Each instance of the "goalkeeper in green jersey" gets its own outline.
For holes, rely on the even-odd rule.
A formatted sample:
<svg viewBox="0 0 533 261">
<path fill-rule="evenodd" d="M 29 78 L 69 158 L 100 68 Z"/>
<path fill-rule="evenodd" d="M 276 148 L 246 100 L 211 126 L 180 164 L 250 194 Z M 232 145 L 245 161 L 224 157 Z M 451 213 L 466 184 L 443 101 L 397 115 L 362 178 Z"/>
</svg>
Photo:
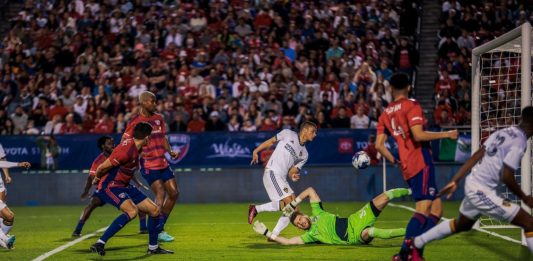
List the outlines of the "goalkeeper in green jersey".
<svg viewBox="0 0 533 261">
<path fill-rule="evenodd" d="M 327 244 L 349 244 L 354 245 L 367 244 L 375 238 L 386 239 L 405 236 L 405 228 L 387 229 L 382 229 L 374 227 L 375 222 L 380 213 L 390 200 L 411 194 L 411 190 L 404 188 L 391 189 L 379 195 L 356 212 L 347 218 L 342 218 L 323 210 L 320 198 L 314 189 L 310 187 L 304 191 L 289 204 L 283 208 L 284 215 L 289 216 L 292 224 L 301 229 L 307 231 L 303 234 L 289 239 L 279 236 L 273 235 L 263 223 L 256 221 L 253 226 L 254 230 L 258 233 L 264 235 L 272 240 L 284 245 L 298 245 L 316 242 Z M 309 197 L 312 210 L 312 216 L 310 217 L 298 211 L 295 211 L 297 204 Z"/>
</svg>

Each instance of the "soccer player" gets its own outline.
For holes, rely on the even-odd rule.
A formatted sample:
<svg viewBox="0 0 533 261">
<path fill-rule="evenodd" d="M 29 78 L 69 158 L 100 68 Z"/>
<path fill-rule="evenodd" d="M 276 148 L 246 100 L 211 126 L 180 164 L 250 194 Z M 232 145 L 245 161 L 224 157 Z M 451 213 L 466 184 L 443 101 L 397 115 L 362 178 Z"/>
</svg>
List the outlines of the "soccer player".
<svg viewBox="0 0 533 261">
<path fill-rule="evenodd" d="M 159 207 L 135 187 L 129 184 L 132 177 L 138 166 L 139 157 L 142 149 L 148 142 L 152 130 L 152 126 L 145 122 L 140 122 L 135 125 L 132 137 L 124 140 L 116 147 L 108 158 L 101 164 L 97 168 L 93 183 L 98 182 L 98 188 L 102 200 L 120 209 L 123 213 L 115 219 L 96 243 L 91 246 L 90 250 L 97 253 L 102 256 L 105 255 L 105 244 L 114 235 L 141 211 L 150 215 L 148 222 L 149 242 L 147 254 L 169 254 L 174 252 L 165 250 L 158 246 L 157 238 L 158 234 L 157 228 L 159 215 Z"/>
<path fill-rule="evenodd" d="M 382 229 L 374 227 L 377 218 L 383 209 L 391 199 L 409 195 L 410 189 L 399 188 L 386 191 L 375 198 L 353 214 L 346 218 L 342 218 L 323 210 L 321 201 L 318 195 L 314 189 L 309 187 L 300 194 L 299 196 L 283 209 L 284 215 L 290 216 L 291 223 L 300 229 L 307 231 L 302 235 L 288 239 L 274 234 L 268 230 L 264 224 L 258 221 L 254 222 L 254 230 L 258 233 L 266 236 L 270 239 L 284 245 L 299 245 L 317 242 L 327 244 L 346 244 L 355 245 L 368 244 L 375 238 L 388 239 L 402 236 L 406 233 L 404 228 L 388 229 Z M 312 212 L 311 218 L 298 211 L 295 211 L 297 205 L 309 196 Z"/>
<path fill-rule="evenodd" d="M 248 221 L 251 225 L 254 218 L 258 213 L 267 212 L 280 211 L 284 206 L 289 204 L 296 197 L 287 180 L 287 174 L 294 181 L 298 181 L 300 177 L 299 173 L 303 165 L 307 162 L 308 154 L 305 145 L 308 141 L 312 141 L 316 136 L 317 128 L 315 124 L 309 121 L 307 121 L 301 124 L 300 129 L 298 133 L 287 129 L 283 130 L 273 137 L 262 143 L 253 151 L 251 164 L 258 164 L 258 153 L 265 149 L 269 148 L 278 143 L 266 166 L 263 177 L 263 182 L 271 202 L 260 205 L 250 205 L 248 212 Z M 289 224 L 290 220 L 288 216 L 281 215 L 272 233 L 277 236 Z"/>
<path fill-rule="evenodd" d="M 98 148 L 102 151 L 93 162 L 91 166 L 81 198 L 83 201 L 87 198 L 94 179 L 97 167 L 107 159 L 112 152 L 114 147 L 114 141 L 112 137 L 108 136 L 102 136 L 97 140 L 97 144 Z M 79 237 L 85 223 L 89 218 L 93 210 L 106 204 L 101 198 L 98 190 L 95 190 L 92 195 L 89 203 L 84 209 L 81 214 L 79 221 L 72 235 L 75 237 Z M 140 233 L 144 234 L 148 233 L 146 223 L 146 213 L 139 212 L 140 229 Z M 140 187 L 148 189 L 137 180 L 135 176 L 132 176 L 133 181 Z M 103 176 L 107 175 L 107 173 Z"/>
<path fill-rule="evenodd" d="M 533 107 L 529 106 L 523 109 L 521 115 L 521 121 L 518 126 L 513 126 L 499 130 L 490 135 L 481 148 L 468 159 L 448 184 L 442 190 L 441 195 L 447 194 L 448 199 L 456 191 L 459 181 L 470 172 L 466 178 L 464 190 L 465 196 L 460 206 L 458 218 L 445 221 L 419 236 L 415 237 L 410 243 L 414 245 L 412 254 L 413 260 L 422 260 L 421 250 L 429 242 L 446 237 L 452 234 L 470 230 L 481 215 L 486 215 L 501 220 L 509 222 L 524 229 L 528 248 L 533 254 L 533 217 L 519 206 L 505 198 L 499 197 L 496 191 L 500 181 L 529 207 L 533 209 L 533 197 L 523 192 L 515 180 L 514 173 L 520 166 L 521 160 L 527 148 L 528 140 L 533 134 Z"/>
<path fill-rule="evenodd" d="M 134 126 L 139 122 L 147 122 L 154 128 L 150 139 L 148 143 L 143 149 L 142 158 L 140 162 L 141 166 L 140 171 L 142 177 L 144 178 L 155 194 L 156 199 L 155 201 L 161 210 L 158 228 L 160 231 L 158 238 L 160 241 L 167 242 L 173 241 L 174 237 L 170 236 L 163 228 L 172 210 L 179 195 L 179 191 L 174 174 L 169 165 L 165 157 L 165 153 L 169 153 L 172 158 L 176 158 L 179 154 L 171 150 L 169 143 L 165 135 L 166 131 L 165 122 L 162 115 L 156 113 L 156 97 L 152 92 L 144 91 L 139 96 L 140 108 L 140 112 L 130 120 L 123 135 L 122 140 L 132 137 Z"/>
<path fill-rule="evenodd" d="M 14 222 L 14 214 L 5 203 L 4 199 L 0 199 L 0 219 L 2 219 L 2 224 L 0 224 L 0 246 L 4 248 L 10 249 L 13 247 L 15 240 L 15 235 L 8 236 L 8 234 L 11 230 Z M 0 163 L 0 168 L 4 169 L 5 168 L 10 168 L 19 167 L 30 168 L 31 164 L 28 162 L 11 162 L 3 160 Z M 5 192 L 5 188 L 4 187 L 0 177 L 0 182 L 3 189 L 2 191 Z"/>
<path fill-rule="evenodd" d="M 3 179 L 2 178 L 1 174 L 0 177 L 0 200 L 6 201 L 5 200 L 6 194 L 7 194 Z M 5 179 L 5 183 L 8 184 L 11 182 L 11 177 L 9 174 L 9 169 L 7 168 L 2 168 L 2 172 L 4 173 Z M 2 145 L 0 143 L 0 161 L 6 161 L 6 154 L 4 150 Z"/>
<path fill-rule="evenodd" d="M 414 99 L 407 99 L 411 87 L 408 76 L 402 72 L 392 75 L 390 82 L 392 89 L 393 101 L 388 105 L 379 118 L 377 127 L 376 150 L 389 161 L 400 166 L 404 179 L 412 190 L 413 197 L 416 202 L 416 211 L 408 223 L 405 238 L 407 239 L 418 235 L 436 225 L 442 216 L 442 208 L 440 199 L 436 197 L 438 192 L 435 181 L 435 176 L 429 141 L 446 138 L 457 139 L 458 135 L 457 130 L 442 132 L 428 132 L 423 129 L 424 117 L 421 106 Z M 392 135 L 398 144 L 400 161 L 398 161 L 385 146 L 388 135 Z M 394 256 L 393 260 L 407 260 L 408 249 L 405 240 L 399 254 Z"/>
</svg>

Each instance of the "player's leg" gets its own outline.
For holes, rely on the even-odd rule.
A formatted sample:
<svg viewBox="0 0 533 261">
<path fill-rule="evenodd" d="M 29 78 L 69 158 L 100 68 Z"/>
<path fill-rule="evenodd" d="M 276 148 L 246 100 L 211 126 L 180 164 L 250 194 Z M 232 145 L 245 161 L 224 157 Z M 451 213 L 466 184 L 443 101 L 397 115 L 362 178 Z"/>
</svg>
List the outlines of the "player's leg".
<svg viewBox="0 0 533 261">
<path fill-rule="evenodd" d="M 283 192 L 280 188 L 279 184 L 278 179 L 275 175 L 271 170 L 265 170 L 263 177 L 263 183 L 269 197 L 271 201 L 263 204 L 255 205 L 253 204 L 249 205 L 248 214 L 248 223 L 251 224 L 256 215 L 262 212 L 273 212 L 282 210 L 280 207 L 281 201 L 279 200 L 283 198 Z"/>
<path fill-rule="evenodd" d="M 148 198 L 146 198 L 137 204 L 139 210 L 144 212 L 149 215 L 148 220 L 148 225 L 149 243 L 148 247 L 147 254 L 172 254 L 173 252 L 168 250 L 162 249 L 158 244 L 159 225 L 160 209 L 158 205 Z"/>
<path fill-rule="evenodd" d="M 520 209 L 516 216 L 514 218 L 511 223 L 518 226 L 523 228 L 525 233 L 526 241 L 528 247 L 531 253 L 533 253 L 533 217 L 522 209 Z"/>
<path fill-rule="evenodd" d="M 161 174 L 161 180 L 163 181 L 163 185 L 165 193 L 165 198 L 161 208 L 160 223 L 160 227 L 164 232 L 164 226 L 179 196 L 179 189 L 175 177 L 173 173 L 170 169 L 165 169 Z M 173 240 L 174 238 L 170 236 L 165 232 L 167 234 L 168 238 Z"/>
<path fill-rule="evenodd" d="M 290 223 L 290 217 L 285 216 L 281 215 L 277 223 L 272 232 L 273 235 L 279 235 L 283 229 L 284 230 Z M 293 201 L 296 197 L 294 193 L 291 194 L 281 199 L 280 204 L 280 208 L 282 208 L 286 205 Z M 296 211 L 300 210 L 297 206 Z M 292 188 L 290 191 L 292 192 Z"/>
<path fill-rule="evenodd" d="M 91 214 L 94 209 L 103 205 L 104 203 L 98 196 L 94 195 L 91 198 L 91 200 L 83 210 L 80 217 L 79 221 L 73 233 L 72 232 L 72 236 L 80 236 L 82 230 L 85 223 L 89 218 Z"/>
<path fill-rule="evenodd" d="M 431 203 L 430 212 L 426 216 L 426 221 L 424 226 L 422 229 L 422 233 L 432 228 L 438 224 L 443 214 L 442 206 L 442 202 L 440 198 L 433 198 Z M 430 190 L 426 192 L 431 195 L 429 196 L 438 194 L 438 190 L 436 185 L 434 168 L 433 164 L 429 164 L 429 176 L 428 174 L 429 181 L 428 186 Z"/>
<path fill-rule="evenodd" d="M 12 228 L 14 221 L 15 214 L 8 208 L 3 201 L 0 201 L 0 207 L 2 207 L 2 209 L 0 209 L 0 216 L 3 220 L 1 224 L 0 225 L 0 230 L 3 234 L 8 235 Z"/>
<path fill-rule="evenodd" d="M 394 188 L 396 189 L 391 189 L 384 192 L 374 198 L 371 202 L 376 209 L 380 211 L 382 211 L 390 201 L 390 200 L 401 197 L 411 195 L 411 190 L 406 188 Z"/>
<path fill-rule="evenodd" d="M 426 232 L 414 238 L 412 242 L 414 246 L 418 249 L 423 249 L 425 245 L 432 241 L 441 239 L 447 237 L 452 234 L 471 230 L 475 223 L 476 223 L 477 217 L 472 218 L 460 212 L 460 216 L 456 219 L 452 219 L 444 221 L 434 227 Z"/>
<path fill-rule="evenodd" d="M 12 248 L 15 241 L 15 237 L 14 235 L 8 236 L 7 233 L 4 233 L 3 230 L 0 230 L 0 246 L 6 248 L 10 249 Z M 7 219 L 11 218 L 12 221 L 14 217 L 14 216 L 10 209 L 7 206 L 1 199 L 0 201 L 0 218 L 2 218 L 2 225 L 5 221 L 7 217 Z"/>
<path fill-rule="evenodd" d="M 142 234 L 146 234 L 148 233 L 147 220 L 147 215 L 145 212 L 139 211 L 138 210 L 139 224 L 139 233 Z"/>
</svg>

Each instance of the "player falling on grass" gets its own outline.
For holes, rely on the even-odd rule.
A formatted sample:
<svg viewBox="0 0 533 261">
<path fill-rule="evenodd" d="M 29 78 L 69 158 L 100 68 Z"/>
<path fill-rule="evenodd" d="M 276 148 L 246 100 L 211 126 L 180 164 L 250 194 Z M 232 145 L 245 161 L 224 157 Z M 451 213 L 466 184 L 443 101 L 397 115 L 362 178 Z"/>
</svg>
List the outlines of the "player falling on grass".
<svg viewBox="0 0 533 261">
<path fill-rule="evenodd" d="M 114 147 L 114 141 L 112 137 L 108 136 L 102 136 L 97 140 L 97 144 L 98 148 L 102 151 L 93 162 L 90 169 L 83 192 L 80 199 L 84 200 L 88 197 L 89 191 L 93 184 L 93 180 L 95 176 L 97 167 L 107 159 L 112 152 Z M 97 189 L 92 194 L 89 204 L 83 210 L 78 223 L 72 235 L 75 237 L 79 237 L 85 223 L 89 218 L 93 210 L 98 207 L 104 206 L 105 202 L 101 199 Z M 140 233 L 143 234 L 149 233 L 146 224 L 146 214 L 142 212 L 139 212 L 140 229 Z M 137 186 L 146 188 L 133 176 L 132 179 L 137 185 Z"/>
<path fill-rule="evenodd" d="M 499 130 L 490 135 L 481 148 L 473 154 L 471 158 L 467 160 L 448 184 L 442 190 L 441 194 L 447 194 L 448 199 L 456 191 L 459 181 L 470 172 L 466 178 L 464 190 L 465 196 L 461 204 L 458 218 L 445 221 L 428 231 L 414 238 L 410 243 L 414 245 L 412 254 L 413 260 L 422 260 L 421 250 L 429 242 L 446 237 L 452 234 L 470 230 L 481 215 L 486 215 L 493 218 L 509 222 L 524 229 L 528 248 L 533 254 L 533 217 L 515 203 L 499 196 L 496 191 L 500 181 L 529 207 L 533 209 L 533 197 L 524 193 L 516 182 L 514 173 L 520 166 L 521 160 L 527 148 L 528 140 L 533 134 L 533 107 L 529 106 L 523 109 L 521 115 L 521 121 L 518 126 L 514 126 Z"/>
<path fill-rule="evenodd" d="M 134 186 L 130 185 L 130 181 L 135 171 L 138 167 L 141 152 L 143 147 L 148 143 L 152 130 L 152 126 L 145 122 L 140 122 L 135 125 L 133 129 L 132 138 L 125 139 L 116 147 L 108 158 L 101 164 L 97 168 L 93 183 L 99 182 L 98 187 L 100 197 L 103 201 L 112 205 L 124 212 L 115 219 L 96 243 L 91 246 L 90 250 L 97 253 L 102 256 L 105 255 L 105 245 L 112 236 L 113 236 L 131 220 L 137 216 L 138 211 L 142 211 L 150 216 L 148 220 L 149 243 L 148 247 L 147 254 L 168 254 L 174 252 L 162 249 L 158 245 L 158 232 L 159 207 Z"/>
<path fill-rule="evenodd" d="M 287 129 L 283 130 L 273 137 L 262 143 L 253 151 L 251 164 L 258 164 L 258 153 L 265 149 L 269 148 L 277 143 L 276 147 L 269 160 L 266 165 L 263 177 L 263 182 L 271 202 L 260 205 L 250 205 L 248 213 L 248 223 L 252 224 L 253 219 L 258 213 L 278 211 L 295 199 L 294 193 L 287 180 L 287 174 L 294 181 L 298 181 L 300 177 L 299 173 L 302 167 L 307 161 L 308 157 L 308 153 L 305 147 L 306 142 L 311 141 L 316 137 L 317 128 L 314 123 L 307 121 L 301 124 L 299 133 Z M 277 236 L 290 222 L 289 217 L 282 215 L 279 219 L 272 233 Z"/>
<path fill-rule="evenodd" d="M 446 138 L 457 139 L 459 133 L 455 130 L 444 132 L 428 132 L 423 129 L 424 117 L 421 106 L 414 99 L 407 99 L 411 87 L 408 76 L 403 73 L 397 73 L 390 78 L 393 100 L 383 112 L 379 118 L 377 127 L 376 148 L 388 161 L 400 165 L 404 180 L 408 183 L 412 191 L 413 197 L 416 202 L 416 211 L 408 223 L 405 238 L 407 239 L 427 231 L 438 223 L 442 215 L 442 208 L 440 199 L 436 197 L 438 192 L 435 180 L 435 176 L 429 141 Z M 400 160 L 395 159 L 385 145 L 388 135 L 392 135 L 398 145 Z M 408 247 L 404 241 L 398 255 L 393 256 L 393 260 L 407 260 Z"/>
<path fill-rule="evenodd" d="M 15 236 L 13 235 L 9 236 L 8 234 L 11 230 L 14 222 L 14 214 L 5 203 L 4 199 L 0 199 L 0 219 L 2 219 L 2 223 L 0 225 L 0 247 L 10 249 L 13 247 L 15 240 Z M 5 157 L 2 157 L 2 159 L 0 162 L 0 168 L 4 169 L 18 167 L 30 168 L 31 164 L 28 162 L 13 162 L 5 161 Z M 5 192 L 5 188 L 2 180 L 0 176 L 0 188 L 2 192 Z"/>
<path fill-rule="evenodd" d="M 139 94 L 140 112 L 130 120 L 123 135 L 122 140 L 133 137 L 133 127 L 139 122 L 147 122 L 154 128 L 150 139 L 147 145 L 143 148 L 140 171 L 142 177 L 144 178 L 155 194 L 155 201 L 161 210 L 158 228 L 160 231 L 158 238 L 160 241 L 167 242 L 173 241 L 174 237 L 170 236 L 163 228 L 178 198 L 179 192 L 175 177 L 165 157 L 166 152 L 173 158 L 177 157 L 178 153 L 171 150 L 169 143 L 165 135 L 166 131 L 165 122 L 162 115 L 156 113 L 156 97 L 152 92 L 146 91 Z"/>
<path fill-rule="evenodd" d="M 258 233 L 266 236 L 270 239 L 284 245 L 298 245 L 312 243 L 361 245 L 370 243 L 375 238 L 387 239 L 404 236 L 405 232 L 405 228 L 387 229 L 382 229 L 374 227 L 377 218 L 381 212 L 392 199 L 409 195 L 411 190 L 403 188 L 392 189 L 385 192 L 376 197 L 356 212 L 347 218 L 342 218 L 323 210 L 321 201 L 318 195 L 313 188 L 309 187 L 300 194 L 299 196 L 283 209 L 284 215 L 290 216 L 291 223 L 300 229 L 307 231 L 303 234 L 289 239 L 274 234 L 269 231 L 264 224 L 258 221 L 254 222 L 254 230 Z M 308 197 L 310 201 L 312 212 L 312 216 L 310 217 L 298 211 L 295 211 L 296 206 Z"/>
<path fill-rule="evenodd" d="M 7 168 L 2 168 L 2 171 L 4 175 L 5 179 L 5 183 L 0 172 L 0 200 L 4 202 L 6 202 L 6 198 L 7 192 L 5 185 L 4 184 L 10 184 L 11 182 L 11 177 L 9 173 L 9 169 Z M 0 161 L 6 161 L 6 154 L 3 148 L 2 144 L 0 144 Z M 3 221 L 2 217 L 0 218 L 0 225 Z"/>
</svg>

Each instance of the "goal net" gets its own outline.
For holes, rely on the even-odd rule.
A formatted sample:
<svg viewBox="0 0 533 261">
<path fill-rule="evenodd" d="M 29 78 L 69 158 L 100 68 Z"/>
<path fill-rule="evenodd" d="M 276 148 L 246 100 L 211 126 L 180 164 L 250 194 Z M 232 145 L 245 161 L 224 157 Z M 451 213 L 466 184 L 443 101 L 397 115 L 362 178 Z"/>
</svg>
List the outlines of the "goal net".
<svg viewBox="0 0 533 261">
<path fill-rule="evenodd" d="M 521 108 L 533 104 L 532 99 L 531 79 L 532 74 L 531 61 L 533 55 L 531 46 L 532 40 L 531 24 L 526 23 L 521 26 L 485 44 L 474 49 L 472 55 L 472 154 L 476 151 L 488 136 L 496 130 L 518 124 L 520 117 Z M 532 194 L 531 178 L 532 174 L 531 169 L 531 142 L 529 142 L 527 151 L 522 161 L 521 167 L 516 173 L 516 179 L 520 184 L 523 191 L 527 194 Z M 509 224 L 487 217 L 482 217 L 476 227 L 482 229 L 515 228 Z M 499 192 L 505 197 L 522 206 L 530 213 L 532 212 L 517 199 L 515 195 L 502 185 Z M 520 232 L 516 229 L 515 235 L 510 235 L 515 238 L 521 238 Z M 510 229 L 506 231 L 497 231 L 496 233 L 510 234 Z"/>
</svg>

